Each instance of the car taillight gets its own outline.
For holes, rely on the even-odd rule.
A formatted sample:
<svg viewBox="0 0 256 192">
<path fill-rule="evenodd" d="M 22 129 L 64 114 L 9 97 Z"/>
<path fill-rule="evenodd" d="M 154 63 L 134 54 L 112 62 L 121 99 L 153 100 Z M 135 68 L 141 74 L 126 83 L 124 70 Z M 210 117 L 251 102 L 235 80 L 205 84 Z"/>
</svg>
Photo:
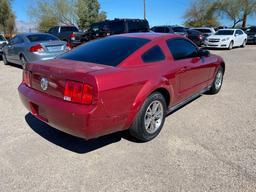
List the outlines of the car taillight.
<svg viewBox="0 0 256 192">
<path fill-rule="evenodd" d="M 29 71 L 23 70 L 23 78 L 22 83 L 23 83 L 29 87 L 31 87 L 31 73 Z"/>
<path fill-rule="evenodd" d="M 66 101 L 74 102 L 78 103 L 87 104 L 87 105 L 92 104 L 93 98 L 93 89 L 90 85 L 78 82 L 70 81 L 66 81 L 64 92 L 64 98 L 62 98 Z"/>
<path fill-rule="evenodd" d="M 72 40 L 75 40 L 76 35 L 73 33 L 70 35 L 70 39 Z"/>
<path fill-rule="evenodd" d="M 71 50 L 72 48 L 72 46 L 70 42 L 67 42 L 66 47 L 67 51 Z"/>
<path fill-rule="evenodd" d="M 29 51 L 32 52 L 39 52 L 43 51 L 43 47 L 39 44 L 35 45 L 31 47 L 30 47 Z"/>
</svg>

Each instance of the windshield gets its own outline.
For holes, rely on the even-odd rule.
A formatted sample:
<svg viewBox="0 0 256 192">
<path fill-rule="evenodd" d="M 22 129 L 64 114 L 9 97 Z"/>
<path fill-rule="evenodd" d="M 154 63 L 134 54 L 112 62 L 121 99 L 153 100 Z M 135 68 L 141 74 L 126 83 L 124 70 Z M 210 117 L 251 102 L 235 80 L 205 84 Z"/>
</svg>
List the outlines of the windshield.
<svg viewBox="0 0 256 192">
<path fill-rule="evenodd" d="M 234 34 L 234 30 L 221 30 L 217 31 L 218 32 L 214 34 L 216 35 L 233 35 Z"/>
<path fill-rule="evenodd" d="M 0 41 L 6 41 L 4 37 L 1 35 L 0 36 Z"/>
<path fill-rule="evenodd" d="M 245 32 L 251 32 L 256 33 L 256 27 L 252 27 L 246 30 L 248 31 Z"/>
<path fill-rule="evenodd" d="M 111 37 L 105 38 L 87 43 L 59 57 L 61 58 L 71 60 L 86 62 L 101 64 L 112 66 L 116 66 L 119 64 L 130 55 L 136 51 L 138 49 L 150 41 L 151 40 L 140 38 L 120 37 L 116 36 L 118 37 Z"/>
<path fill-rule="evenodd" d="M 79 31 L 76 27 L 72 26 L 67 26 L 63 27 L 63 25 L 61 28 L 61 32 L 78 32 Z"/>
<path fill-rule="evenodd" d="M 27 38 L 28 38 L 30 42 L 49 41 L 60 40 L 54 36 L 46 34 L 36 34 L 34 35 L 28 35 Z"/>
</svg>

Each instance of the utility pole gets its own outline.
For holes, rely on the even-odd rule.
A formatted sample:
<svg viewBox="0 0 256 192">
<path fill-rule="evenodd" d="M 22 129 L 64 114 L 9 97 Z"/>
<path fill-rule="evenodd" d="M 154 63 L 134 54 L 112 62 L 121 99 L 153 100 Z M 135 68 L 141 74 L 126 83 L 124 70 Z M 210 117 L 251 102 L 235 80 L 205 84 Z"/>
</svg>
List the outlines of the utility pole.
<svg viewBox="0 0 256 192">
<path fill-rule="evenodd" d="M 146 19 L 146 0 L 144 0 L 144 19 Z"/>
</svg>

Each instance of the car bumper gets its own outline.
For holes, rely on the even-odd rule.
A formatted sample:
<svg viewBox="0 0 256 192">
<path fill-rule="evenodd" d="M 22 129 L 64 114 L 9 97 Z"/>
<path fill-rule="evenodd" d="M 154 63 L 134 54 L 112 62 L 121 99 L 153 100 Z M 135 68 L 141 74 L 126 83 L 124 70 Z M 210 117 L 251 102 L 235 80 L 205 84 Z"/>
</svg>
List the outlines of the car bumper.
<svg viewBox="0 0 256 192">
<path fill-rule="evenodd" d="M 228 48 L 229 46 L 229 42 L 224 42 L 226 41 L 222 42 L 215 42 L 217 43 L 210 42 L 206 42 L 204 43 L 206 47 L 211 48 Z"/>
<path fill-rule="evenodd" d="M 95 105 L 83 105 L 74 103 L 70 103 L 55 97 L 46 94 L 28 87 L 22 83 L 18 89 L 20 98 L 24 106 L 36 117 L 40 120 L 44 122 L 57 129 L 75 136 L 87 139 L 95 138 L 116 131 L 116 128 L 109 117 L 103 117 L 106 113 L 99 107 Z"/>
<path fill-rule="evenodd" d="M 66 52 L 64 51 L 60 51 L 62 52 L 50 53 L 29 53 L 25 55 L 25 57 L 28 62 L 37 61 L 41 61 L 53 59 L 62 54 Z"/>
<path fill-rule="evenodd" d="M 256 44 L 256 37 L 251 38 L 249 37 L 248 36 L 247 43 L 251 43 Z"/>
</svg>

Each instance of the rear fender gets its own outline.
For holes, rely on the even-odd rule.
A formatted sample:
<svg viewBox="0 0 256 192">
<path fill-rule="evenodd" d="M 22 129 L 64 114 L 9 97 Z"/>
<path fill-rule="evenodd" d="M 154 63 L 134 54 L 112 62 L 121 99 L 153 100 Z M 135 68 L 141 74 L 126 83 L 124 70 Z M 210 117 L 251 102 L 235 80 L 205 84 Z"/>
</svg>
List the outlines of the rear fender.
<svg viewBox="0 0 256 192">
<path fill-rule="evenodd" d="M 170 101 L 168 105 L 171 103 L 172 99 L 171 94 L 172 96 L 173 91 L 173 87 L 170 84 L 167 78 L 162 77 L 157 81 L 153 82 L 151 81 L 147 81 L 143 87 L 142 87 L 134 101 L 131 108 L 130 113 L 128 117 L 127 122 L 125 126 L 125 129 L 129 128 L 133 122 L 136 117 L 137 114 L 141 108 L 146 99 L 154 92 L 158 89 L 160 89 L 162 88 L 167 90 L 170 96 Z"/>
</svg>

